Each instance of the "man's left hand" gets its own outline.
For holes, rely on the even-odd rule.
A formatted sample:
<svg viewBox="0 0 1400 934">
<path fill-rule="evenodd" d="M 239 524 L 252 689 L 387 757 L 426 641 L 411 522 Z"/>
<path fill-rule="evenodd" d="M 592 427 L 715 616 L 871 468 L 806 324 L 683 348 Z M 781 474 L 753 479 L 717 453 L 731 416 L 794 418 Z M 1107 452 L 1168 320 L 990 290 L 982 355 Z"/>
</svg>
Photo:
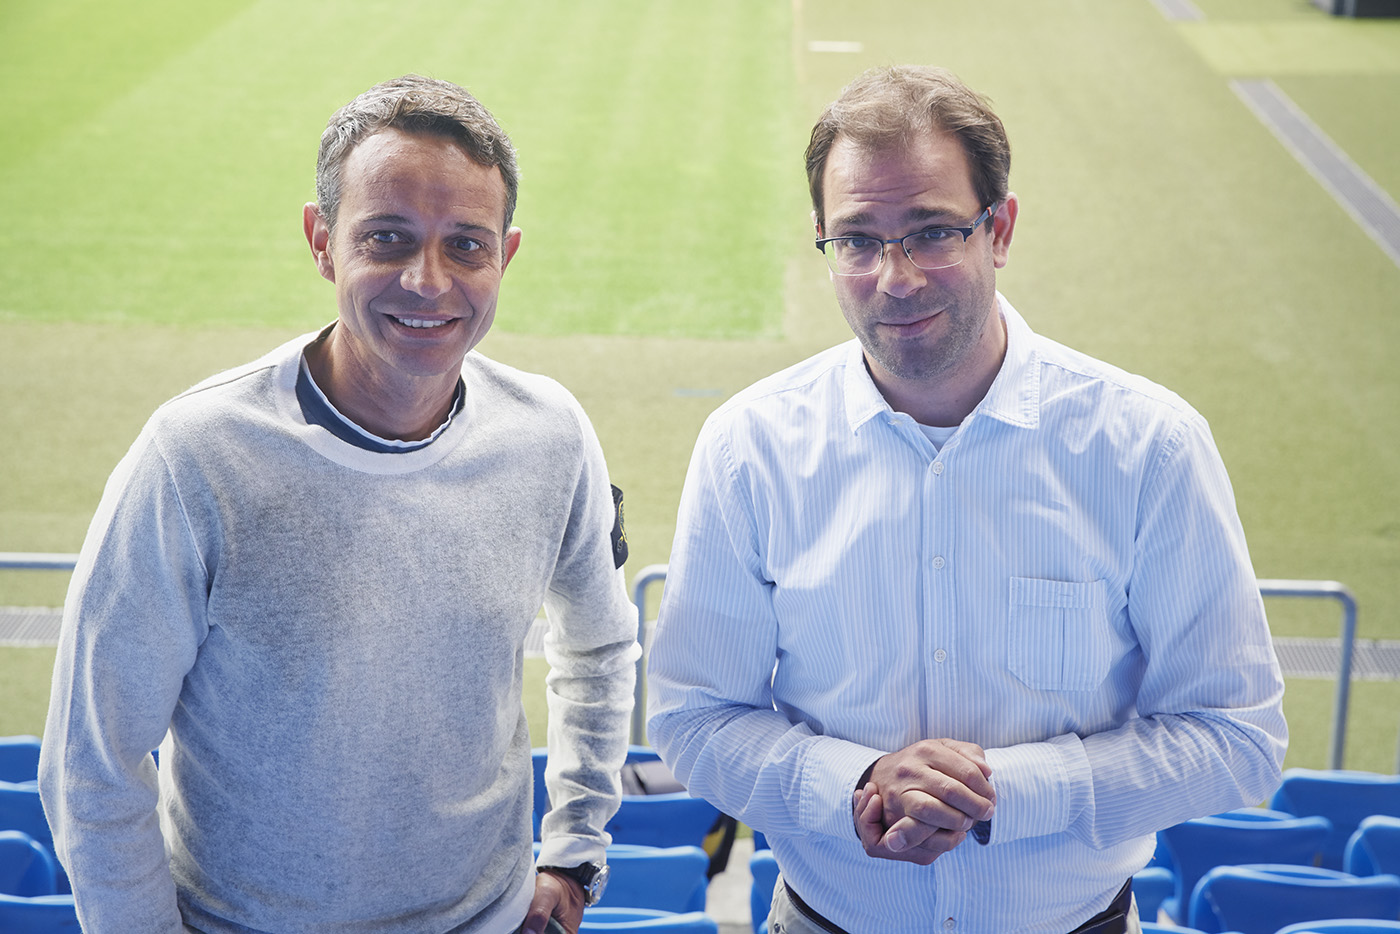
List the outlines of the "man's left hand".
<svg viewBox="0 0 1400 934">
<path fill-rule="evenodd" d="M 585 904 L 585 894 L 583 888 L 574 880 L 546 870 L 537 874 L 535 892 L 522 929 L 525 934 L 543 934 L 550 917 L 556 918 L 570 934 L 576 934 L 581 921 Z"/>
<path fill-rule="evenodd" d="M 936 828 L 904 818 L 899 823 L 901 837 L 898 849 L 891 846 L 891 830 L 885 827 L 882 800 L 874 782 L 855 792 L 853 803 L 857 834 L 867 854 L 872 857 L 927 865 L 962 843 L 967 836 L 966 832 Z"/>
</svg>

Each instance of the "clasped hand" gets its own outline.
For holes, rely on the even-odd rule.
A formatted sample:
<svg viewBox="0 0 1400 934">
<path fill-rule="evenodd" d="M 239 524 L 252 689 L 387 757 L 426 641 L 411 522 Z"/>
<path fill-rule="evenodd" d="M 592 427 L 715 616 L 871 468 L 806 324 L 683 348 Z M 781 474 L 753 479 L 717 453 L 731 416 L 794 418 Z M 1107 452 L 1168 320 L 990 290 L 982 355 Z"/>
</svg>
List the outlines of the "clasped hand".
<svg viewBox="0 0 1400 934">
<path fill-rule="evenodd" d="M 990 781 L 991 772 L 982 749 L 975 744 L 947 739 L 924 740 L 876 760 L 867 783 L 854 794 L 853 809 L 856 832 L 866 852 L 872 857 L 906 861 L 926 866 L 961 843 L 975 822 L 991 818 L 995 807 L 995 792 Z"/>
</svg>

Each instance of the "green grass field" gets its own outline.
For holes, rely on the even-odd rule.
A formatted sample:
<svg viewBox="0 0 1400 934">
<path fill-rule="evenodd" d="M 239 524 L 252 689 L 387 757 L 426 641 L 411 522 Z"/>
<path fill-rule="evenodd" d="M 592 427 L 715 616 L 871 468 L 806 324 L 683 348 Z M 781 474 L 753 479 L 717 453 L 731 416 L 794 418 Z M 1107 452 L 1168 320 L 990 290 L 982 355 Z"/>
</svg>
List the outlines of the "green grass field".
<svg viewBox="0 0 1400 934">
<path fill-rule="evenodd" d="M 1271 77 L 1395 199 L 1400 200 L 1400 22 L 1334 20 L 1303 0 L 1196 0 L 1205 23 L 1168 23 L 1148 0 L 993 0 L 977 4 L 755 0 L 468 3 L 313 3 L 29 0 L 0 9 L 0 217 L 0 478 L 0 551 L 77 551 L 107 475 L 152 409 L 175 391 L 333 317 L 331 288 L 314 273 L 300 231 L 300 205 L 311 197 L 316 140 L 329 112 L 369 84 L 411 70 L 454 80 L 476 91 L 517 141 L 524 176 L 517 222 L 526 233 L 484 353 L 561 378 L 593 415 L 616 481 L 627 490 L 633 571 L 666 560 L 685 463 L 701 420 L 725 397 L 760 376 L 847 336 L 810 237 L 801 154 L 813 116 L 861 68 L 906 60 L 946 64 L 993 98 L 1010 131 L 1022 218 L 1001 289 L 1041 332 L 1170 385 L 1209 417 L 1232 478 L 1260 577 L 1340 579 L 1358 596 L 1361 637 L 1400 638 L 1400 383 L 1391 355 L 1400 344 L 1400 271 L 1228 90 L 1232 77 Z M 1399 723 L 1396 684 L 1364 684 L 1354 692 L 1347 764 L 1390 771 Z M 46 702 L 46 650 L 0 650 L 0 732 L 38 732 Z M 1323 765 L 1332 689 L 1325 682 L 1290 681 L 1291 764 Z M 62 574 L 0 574 L 0 604 L 52 605 L 62 601 Z M 1335 635 L 1334 607 L 1270 601 L 1277 634 Z M 816 40 L 862 43 L 857 53 L 810 52 Z"/>
</svg>

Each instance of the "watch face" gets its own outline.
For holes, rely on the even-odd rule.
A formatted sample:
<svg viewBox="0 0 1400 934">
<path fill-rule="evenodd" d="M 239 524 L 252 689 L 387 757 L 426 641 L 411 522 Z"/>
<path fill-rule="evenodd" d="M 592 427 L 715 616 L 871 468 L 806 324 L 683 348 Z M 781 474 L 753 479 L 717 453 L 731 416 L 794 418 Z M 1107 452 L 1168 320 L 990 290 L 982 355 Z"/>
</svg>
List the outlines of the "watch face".
<svg viewBox="0 0 1400 934">
<path fill-rule="evenodd" d="M 591 906 L 597 903 L 605 891 L 610 875 L 610 867 L 605 864 L 585 864 L 581 869 L 593 869 L 593 875 L 591 881 L 584 886 L 586 895 L 586 904 Z"/>
</svg>

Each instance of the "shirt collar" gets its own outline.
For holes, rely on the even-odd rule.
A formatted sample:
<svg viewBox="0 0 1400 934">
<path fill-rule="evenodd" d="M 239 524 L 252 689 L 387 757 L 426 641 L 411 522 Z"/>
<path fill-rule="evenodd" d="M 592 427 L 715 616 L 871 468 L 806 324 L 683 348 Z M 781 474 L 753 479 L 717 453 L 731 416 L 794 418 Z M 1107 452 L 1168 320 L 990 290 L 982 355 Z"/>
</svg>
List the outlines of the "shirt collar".
<svg viewBox="0 0 1400 934">
<path fill-rule="evenodd" d="M 879 415 L 893 411 L 874 383 L 867 368 L 862 347 L 858 340 L 851 340 L 846 346 L 846 360 L 843 391 L 847 416 L 851 431 L 856 434 L 867 421 Z"/>
<path fill-rule="evenodd" d="M 972 413 L 988 415 L 1015 426 L 1035 428 L 1039 420 L 1039 354 L 1036 348 L 1035 334 L 1011 304 L 997 292 L 998 311 L 1005 323 L 1007 334 L 1007 350 L 1000 369 L 986 395 Z M 879 414 L 893 411 L 874 383 L 867 369 L 862 348 L 857 339 L 847 343 L 844 388 L 846 413 L 851 431 L 855 434 L 869 420 Z"/>
<path fill-rule="evenodd" d="M 997 292 L 998 308 L 1006 327 L 1007 337 L 1007 349 L 1002 365 L 991 387 L 974 412 L 988 415 L 1015 426 L 1033 428 L 1038 425 L 1040 398 L 1040 357 L 1035 333 L 1007 300 Z"/>
</svg>

